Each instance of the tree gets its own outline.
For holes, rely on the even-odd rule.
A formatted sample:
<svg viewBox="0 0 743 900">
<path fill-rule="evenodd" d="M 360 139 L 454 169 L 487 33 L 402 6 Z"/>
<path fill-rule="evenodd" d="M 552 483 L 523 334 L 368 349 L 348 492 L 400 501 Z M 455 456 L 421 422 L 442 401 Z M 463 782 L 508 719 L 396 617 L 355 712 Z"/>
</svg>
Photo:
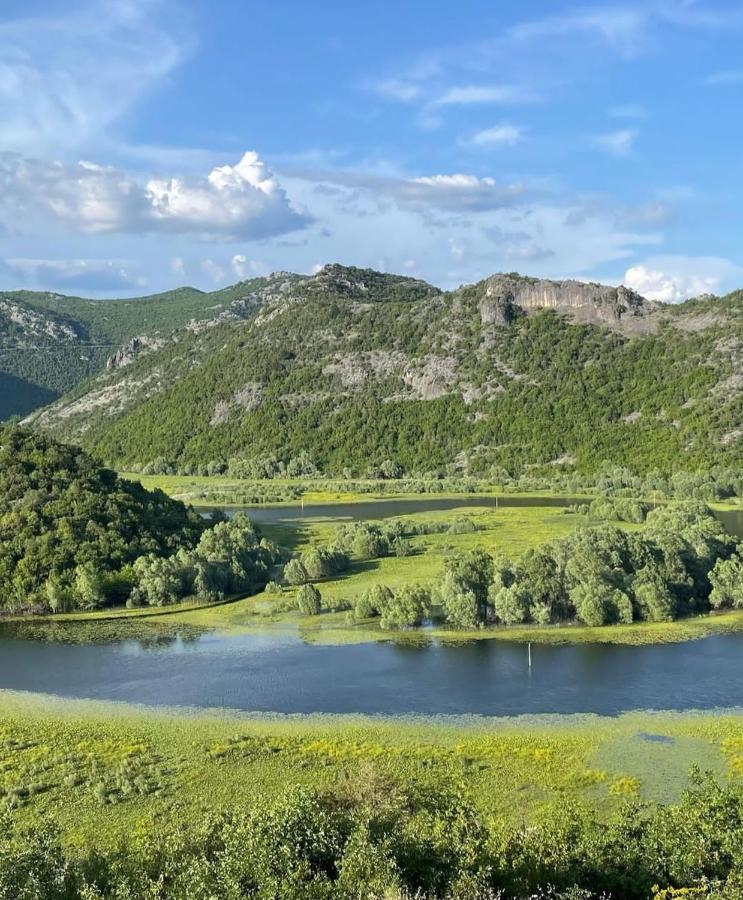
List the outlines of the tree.
<svg viewBox="0 0 743 900">
<path fill-rule="evenodd" d="M 284 568 L 284 577 L 287 583 L 294 586 L 304 584 L 309 580 L 309 576 L 305 568 L 300 559 L 294 557 L 288 561 Z"/>
<path fill-rule="evenodd" d="M 321 609 L 321 593 L 313 584 L 308 583 L 301 585 L 296 596 L 296 605 L 298 610 L 305 615 L 316 615 L 320 613 Z"/>
<path fill-rule="evenodd" d="M 669 582 L 663 571 L 662 567 L 651 562 L 638 571 L 631 583 L 639 616 L 642 620 L 654 622 L 670 621 L 675 617 L 676 609 L 676 602 L 669 586 Z"/>
<path fill-rule="evenodd" d="M 403 474 L 403 470 L 401 466 L 396 463 L 393 460 L 387 459 L 378 467 L 382 478 L 388 480 L 401 478 Z"/>
<path fill-rule="evenodd" d="M 738 609 L 743 608 L 743 553 L 739 550 L 736 554 L 725 560 L 719 559 L 710 573 L 709 579 L 713 589 L 710 595 L 710 602 L 714 608 L 732 607 Z"/>
<path fill-rule="evenodd" d="M 45 593 L 48 606 L 52 613 L 63 612 L 67 610 L 70 605 L 72 600 L 69 588 L 63 581 L 59 575 L 51 574 L 45 584 Z"/>
<path fill-rule="evenodd" d="M 380 622 L 380 627 L 384 629 L 402 628 L 419 625 L 429 615 L 431 598 L 429 593 L 422 585 L 408 584 L 395 593 L 382 610 Z"/>
<path fill-rule="evenodd" d="M 103 575 L 99 568 L 92 564 L 78 566 L 75 572 L 74 592 L 79 606 L 88 609 L 94 609 L 102 605 L 105 599 Z"/>
<path fill-rule="evenodd" d="M 475 593 L 467 587 L 462 579 L 457 577 L 451 572 L 446 572 L 436 590 L 436 599 L 442 607 L 446 617 L 447 622 L 457 627 L 466 628 L 474 628 L 482 623 L 479 617 L 478 603 Z"/>
<path fill-rule="evenodd" d="M 134 566 L 139 591 L 149 606 L 162 606 L 174 603 L 184 594 L 185 582 L 183 563 L 175 557 L 163 558 L 151 554 L 140 558 L 135 561 Z"/>
<path fill-rule="evenodd" d="M 479 548 L 464 553 L 456 554 L 445 561 L 445 578 L 442 586 L 455 604 L 457 596 L 461 601 L 469 593 L 474 599 L 474 619 L 476 624 L 484 624 L 488 621 L 490 613 L 489 602 L 489 590 L 494 578 L 494 567 L 493 556 Z M 468 600 L 464 604 L 465 608 Z"/>
<path fill-rule="evenodd" d="M 496 618 L 505 625 L 513 625 L 525 623 L 530 618 L 530 599 L 527 586 L 518 580 L 508 587 L 501 587 L 492 598 Z"/>
<path fill-rule="evenodd" d="M 358 621 L 382 615 L 385 610 L 393 599 L 393 593 L 387 586 L 380 584 L 375 584 L 358 596 L 352 609 L 352 619 Z"/>
<path fill-rule="evenodd" d="M 310 547 L 301 555 L 300 560 L 310 580 L 319 580 L 331 573 L 331 564 L 327 552 L 315 547 Z"/>
</svg>

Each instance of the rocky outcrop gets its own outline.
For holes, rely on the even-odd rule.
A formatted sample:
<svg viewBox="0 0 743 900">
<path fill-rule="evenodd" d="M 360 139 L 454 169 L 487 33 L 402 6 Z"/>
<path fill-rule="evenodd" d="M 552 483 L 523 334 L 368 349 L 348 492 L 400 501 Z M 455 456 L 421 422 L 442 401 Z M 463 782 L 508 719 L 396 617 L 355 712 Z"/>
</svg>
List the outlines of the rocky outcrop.
<svg viewBox="0 0 743 900">
<path fill-rule="evenodd" d="M 0 334 L 7 335 L 9 342 L 21 346 L 33 346 L 38 343 L 79 341 L 80 336 L 73 326 L 65 322 L 56 319 L 9 299 L 0 298 Z"/>
<path fill-rule="evenodd" d="M 157 337 L 151 337 L 144 335 L 133 338 L 126 344 L 109 357 L 106 362 L 106 370 L 113 370 L 118 369 L 130 364 L 139 356 L 145 352 L 151 352 L 159 349 L 166 343 L 164 339 Z"/>
<path fill-rule="evenodd" d="M 644 315 L 655 310 L 658 304 L 651 303 L 632 290 L 622 286 L 616 287 L 572 280 L 558 281 L 530 278 L 507 274 L 497 274 L 482 283 L 482 294 L 478 305 L 482 324 L 508 325 L 520 311 L 531 312 L 543 309 L 550 309 L 571 314 L 582 321 L 601 323 L 618 322 L 622 317 Z"/>
</svg>

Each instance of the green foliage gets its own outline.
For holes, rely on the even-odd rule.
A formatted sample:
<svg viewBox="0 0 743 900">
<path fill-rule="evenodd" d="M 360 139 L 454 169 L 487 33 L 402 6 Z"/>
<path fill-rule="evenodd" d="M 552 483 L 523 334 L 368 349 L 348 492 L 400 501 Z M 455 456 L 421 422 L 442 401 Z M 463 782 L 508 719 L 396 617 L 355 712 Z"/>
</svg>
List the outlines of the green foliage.
<svg viewBox="0 0 743 900">
<path fill-rule="evenodd" d="M 380 627 L 385 630 L 419 626 L 429 615 L 431 603 L 430 593 L 423 585 L 407 584 L 393 594 L 382 607 L 380 611 Z"/>
<path fill-rule="evenodd" d="M 270 568 L 279 561 L 280 555 L 278 549 L 261 537 L 248 518 L 241 512 L 230 520 L 219 522 L 202 534 L 196 547 L 191 550 L 181 549 L 169 558 L 160 558 L 151 554 L 136 560 L 133 567 L 136 583 L 131 599 L 133 605 L 163 606 L 176 602 L 183 597 L 195 595 L 205 600 L 216 600 L 227 594 L 254 592 L 266 584 Z"/>
<path fill-rule="evenodd" d="M 479 548 L 466 553 L 454 555 L 446 560 L 444 577 L 437 591 L 438 599 L 444 610 L 447 619 L 450 623 L 460 627 L 473 627 L 486 624 L 490 617 L 490 596 L 494 575 L 494 561 L 490 554 Z"/>
<path fill-rule="evenodd" d="M 309 580 L 309 576 L 301 560 L 297 558 L 292 558 L 285 564 L 283 572 L 287 584 L 294 586 L 304 584 Z"/>
<path fill-rule="evenodd" d="M 306 615 L 316 615 L 320 613 L 322 604 L 320 591 L 313 585 L 308 583 L 301 585 L 297 592 L 296 599 L 296 606 L 299 611 Z"/>
<path fill-rule="evenodd" d="M 709 574 L 709 578 L 712 589 L 710 596 L 710 603 L 715 608 L 734 608 L 739 609 L 743 608 L 743 554 L 740 549 L 728 559 L 719 559 Z"/>
<path fill-rule="evenodd" d="M 735 900 L 743 884 L 740 848 L 743 837 L 743 799 L 740 786 L 719 786 L 712 777 L 699 777 L 676 805 L 658 808 L 629 799 L 608 822 L 577 805 L 566 803 L 533 826 L 516 828 L 497 819 L 485 819 L 455 785 L 405 784 L 389 778 L 380 796 L 371 776 L 361 776 L 332 792 L 299 788 L 249 806 L 214 815 L 183 830 L 165 821 L 142 829 L 121 848 L 83 854 L 66 851 L 54 826 L 44 824 L 24 830 L 7 814 L 0 833 L 0 899 L 5 900 L 114 900 L 144 898 L 211 900 L 215 897 L 338 900 L 367 897 L 491 900 L 531 897 L 535 900 L 597 900 L 604 897 L 645 900 L 652 896 Z"/>
<path fill-rule="evenodd" d="M 578 529 L 567 537 L 525 554 L 520 565 L 508 563 L 496 567 L 496 576 L 489 592 L 496 619 L 507 626 L 532 621 L 539 624 L 576 619 L 589 626 L 630 623 L 634 621 L 663 622 L 709 609 L 710 605 L 731 606 L 738 572 L 734 551 L 738 541 L 729 535 L 702 504 L 675 504 L 653 510 L 648 514 L 645 528 L 640 532 L 629 533 L 611 526 Z"/>
<path fill-rule="evenodd" d="M 448 295 L 394 276 L 341 270 L 291 283 L 291 302 L 272 305 L 272 314 L 223 322 L 201 332 L 179 331 L 158 350 L 142 355 L 122 372 L 108 373 L 97 383 L 122 399 L 121 412 L 65 409 L 65 415 L 47 417 L 43 425 L 77 437 L 119 467 L 165 460 L 178 471 L 210 470 L 246 474 L 359 475 L 367 472 L 395 480 L 403 473 L 520 476 L 557 478 L 567 470 L 593 474 L 606 467 L 606 461 L 669 481 L 671 473 L 738 466 L 742 455 L 736 430 L 743 416 L 743 398 L 731 379 L 736 365 L 729 344 L 743 330 L 740 296 L 720 301 L 704 330 L 685 328 L 684 316 L 696 314 L 694 304 L 654 315 L 647 333 L 622 334 L 596 325 L 574 324 L 550 311 L 517 318 L 507 328 L 484 325 L 480 316 L 481 284 Z M 429 366 L 454 371 L 435 383 L 435 399 L 422 399 L 411 384 L 411 371 L 427 383 Z M 121 382 L 150 384 L 156 371 L 162 389 L 156 394 L 133 392 Z M 715 484 L 699 482 L 693 488 L 702 500 Z"/>
<path fill-rule="evenodd" d="M 76 605 L 91 609 L 120 599 L 122 580 L 127 581 L 127 566 L 142 555 L 164 556 L 194 545 L 207 525 L 201 517 L 159 491 L 150 492 L 102 467 L 84 452 L 13 426 L 0 431 L 0 606 L 13 609 L 27 609 L 37 605 L 59 610 Z"/>
<path fill-rule="evenodd" d="M 371 586 L 357 597 L 356 601 L 351 611 L 350 616 L 353 621 L 362 621 L 374 617 L 380 616 L 393 600 L 393 592 L 386 586 L 378 583 Z"/>
</svg>

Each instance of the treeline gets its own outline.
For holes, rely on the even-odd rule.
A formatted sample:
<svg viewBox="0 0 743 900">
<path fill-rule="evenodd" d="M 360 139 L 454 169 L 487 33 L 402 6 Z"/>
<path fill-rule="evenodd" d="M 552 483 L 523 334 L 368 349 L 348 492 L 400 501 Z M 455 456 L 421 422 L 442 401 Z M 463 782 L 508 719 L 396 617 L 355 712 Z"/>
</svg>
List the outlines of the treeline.
<svg viewBox="0 0 743 900">
<path fill-rule="evenodd" d="M 713 467 L 707 470 L 665 473 L 658 470 L 639 475 L 624 467 L 604 466 L 592 473 L 550 471 L 546 474 L 506 469 L 498 465 L 482 468 L 471 461 L 420 472 L 408 472 L 398 463 L 390 459 L 370 465 L 361 470 L 345 467 L 340 473 L 324 472 L 306 450 L 284 462 L 275 455 L 265 458 L 237 458 L 226 460 L 213 460 L 203 464 L 181 464 L 161 458 L 144 465 L 134 463 L 128 467 L 131 471 L 149 475 L 220 476 L 253 482 L 235 489 L 233 494 L 249 497 L 241 502 L 266 502 L 297 497 L 304 490 L 328 490 L 328 482 L 342 481 L 344 490 L 360 493 L 467 493 L 499 491 L 521 493 L 546 491 L 571 495 L 594 493 L 610 497 L 639 498 L 652 502 L 670 499 L 712 501 L 743 497 L 743 469 L 739 467 Z M 263 482 L 289 478 L 296 479 L 297 484 L 270 486 Z"/>
<path fill-rule="evenodd" d="M 581 528 L 566 537 L 530 550 L 517 562 L 479 548 L 446 557 L 443 576 L 432 586 L 410 585 L 397 592 L 376 583 L 355 599 L 351 612 L 354 621 L 378 617 L 382 628 L 410 627 L 438 617 L 454 627 L 473 628 L 490 625 L 553 624 L 576 622 L 591 626 L 642 621 L 661 622 L 722 608 L 743 608 L 743 556 L 740 545 L 701 504 L 676 504 L 649 511 L 644 529 L 632 533 L 610 525 Z M 359 522 L 350 529 L 355 536 L 350 544 L 353 554 L 365 559 L 375 553 L 376 526 Z"/>
<path fill-rule="evenodd" d="M 210 522 L 158 490 L 150 492 L 104 468 L 84 452 L 16 427 L 7 427 L 0 432 L 0 611 L 93 609 L 113 605 L 163 605 L 191 595 L 210 600 L 226 594 L 256 589 L 266 583 L 270 568 L 281 560 L 278 549 L 262 538 L 243 515 L 227 522 L 215 517 Z"/>
<path fill-rule="evenodd" d="M 138 827 L 126 842 L 94 851 L 67 850 L 51 823 L 24 829 L 11 813 L 0 816 L 0 900 L 118 900 L 144 898 L 203 900 L 257 898 L 293 900 L 598 900 L 739 900 L 743 894 L 743 790 L 737 782 L 720 787 L 711 776 L 697 776 L 677 804 L 657 807 L 631 800 L 608 819 L 568 802 L 527 827 L 481 814 L 456 783 L 405 783 L 381 771 L 371 774 L 354 772 L 323 792 L 299 788 L 277 798 L 262 798 L 253 805 L 212 816 L 187 828 L 166 821 Z"/>
</svg>

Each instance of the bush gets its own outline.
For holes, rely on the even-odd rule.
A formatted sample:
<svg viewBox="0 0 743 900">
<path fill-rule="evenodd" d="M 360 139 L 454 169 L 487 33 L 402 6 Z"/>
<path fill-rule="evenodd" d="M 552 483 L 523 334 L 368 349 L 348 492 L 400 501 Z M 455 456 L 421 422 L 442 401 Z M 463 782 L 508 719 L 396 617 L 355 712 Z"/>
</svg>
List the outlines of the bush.
<svg viewBox="0 0 743 900">
<path fill-rule="evenodd" d="M 316 615 L 320 613 L 322 605 L 322 600 L 320 592 L 314 585 L 308 583 L 302 585 L 297 592 L 296 599 L 296 606 L 299 611 L 306 615 Z"/>
</svg>

